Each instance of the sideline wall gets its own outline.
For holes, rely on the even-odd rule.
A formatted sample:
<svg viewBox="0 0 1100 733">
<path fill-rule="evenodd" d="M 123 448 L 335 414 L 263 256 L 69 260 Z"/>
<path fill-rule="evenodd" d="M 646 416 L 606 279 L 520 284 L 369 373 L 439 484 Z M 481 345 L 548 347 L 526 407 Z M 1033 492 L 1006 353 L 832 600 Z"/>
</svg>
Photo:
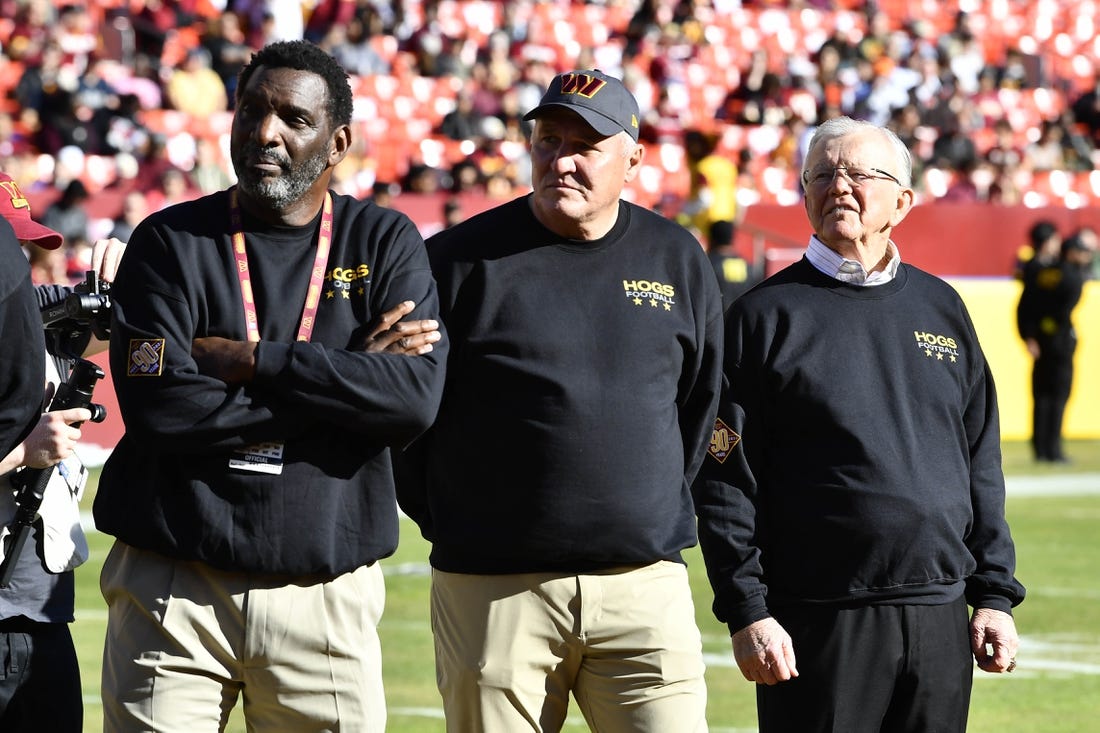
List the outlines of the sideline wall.
<svg viewBox="0 0 1100 733">
<path fill-rule="evenodd" d="M 966 279 L 950 278 L 949 282 L 962 296 L 973 319 L 981 344 L 993 371 L 999 399 L 1002 438 L 1008 440 L 1029 440 L 1031 433 L 1031 408 L 1030 379 L 1032 360 L 1016 330 L 1015 311 L 1021 288 L 1019 282 L 1009 279 Z M 1079 341 L 1075 359 L 1074 383 L 1065 418 L 1064 433 L 1067 438 L 1100 439 L 1100 312 L 1100 282 L 1090 281 L 1073 317 Z"/>
</svg>

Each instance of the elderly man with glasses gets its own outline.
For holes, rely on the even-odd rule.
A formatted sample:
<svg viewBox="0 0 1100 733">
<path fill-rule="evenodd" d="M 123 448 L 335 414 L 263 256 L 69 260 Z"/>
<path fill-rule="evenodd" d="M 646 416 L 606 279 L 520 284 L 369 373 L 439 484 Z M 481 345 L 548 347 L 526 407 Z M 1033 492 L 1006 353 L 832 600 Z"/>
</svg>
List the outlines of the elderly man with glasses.
<svg viewBox="0 0 1100 733">
<path fill-rule="evenodd" d="M 726 389 L 708 458 L 695 488 L 701 544 L 715 594 L 715 614 L 730 627 L 736 660 L 745 678 L 756 682 L 760 732 L 965 731 L 974 665 L 987 672 L 1012 672 L 1019 639 L 1010 610 L 1024 598 L 1024 589 L 1014 576 L 1015 549 L 1007 526 L 996 398 L 992 377 L 964 303 L 948 284 L 904 262 L 891 233 L 913 207 L 910 152 L 894 134 L 867 122 L 838 117 L 822 124 L 813 137 L 804 165 L 805 207 L 813 232 L 805 257 L 737 300 L 727 314 L 725 350 Z"/>
</svg>

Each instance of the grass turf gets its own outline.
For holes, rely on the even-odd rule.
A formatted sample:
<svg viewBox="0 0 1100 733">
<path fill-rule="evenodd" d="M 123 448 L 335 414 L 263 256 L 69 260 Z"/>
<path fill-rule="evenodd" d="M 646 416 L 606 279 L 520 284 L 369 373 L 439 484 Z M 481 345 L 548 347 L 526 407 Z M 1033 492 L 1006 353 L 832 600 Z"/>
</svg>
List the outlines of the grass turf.
<svg viewBox="0 0 1100 733">
<path fill-rule="evenodd" d="M 1100 516 L 1100 492 L 1066 496 L 1009 496 L 1007 510 L 1018 552 L 1018 576 L 1028 589 L 1028 597 L 1015 613 L 1022 638 L 1018 669 L 1013 675 L 988 675 L 976 671 L 969 730 L 974 732 L 1013 730 L 1035 733 L 1083 733 L 1094 730 L 1100 715 L 1100 592 L 1096 568 L 1100 566 L 1100 545 L 1095 538 Z M 428 612 L 427 546 L 412 523 L 404 519 L 399 551 L 383 563 L 387 586 L 387 606 L 380 628 L 390 730 L 399 733 L 436 733 L 443 730 L 442 712 L 435 686 Z M 710 614 L 710 593 L 697 547 L 686 553 L 707 660 L 708 716 L 711 733 L 745 733 L 756 730 L 753 686 L 742 678 L 733 662 L 727 630 Z M 92 558 L 77 571 L 77 621 L 72 625 L 83 675 L 86 733 L 100 733 L 99 672 L 106 613 L 98 588 L 98 571 L 112 538 L 93 532 L 89 537 Z M 1100 474 L 1100 441 L 1080 441 L 1069 444 L 1073 466 L 1035 466 L 1024 443 L 1005 443 L 1004 467 L 1007 475 L 1046 475 L 1054 481 L 1081 473 Z M 566 731 L 587 730 L 574 705 Z M 227 733 L 245 733 L 239 706 Z"/>
</svg>

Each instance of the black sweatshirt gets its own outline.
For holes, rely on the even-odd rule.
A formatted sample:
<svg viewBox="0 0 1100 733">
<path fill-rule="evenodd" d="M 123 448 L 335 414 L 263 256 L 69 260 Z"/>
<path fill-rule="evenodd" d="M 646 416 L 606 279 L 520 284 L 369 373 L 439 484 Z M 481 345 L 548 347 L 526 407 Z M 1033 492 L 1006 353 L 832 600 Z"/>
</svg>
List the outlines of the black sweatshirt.
<svg viewBox="0 0 1100 733">
<path fill-rule="evenodd" d="M 29 435 L 41 415 L 45 393 L 45 369 L 43 359 L 45 344 L 41 318 L 31 281 L 29 264 L 8 221 L 0 216 L 0 457 L 7 455 Z"/>
<path fill-rule="evenodd" d="M 1025 589 L 1014 579 L 1015 552 L 1006 521 L 997 406 L 993 380 L 964 304 L 948 284 L 904 263 L 893 281 L 872 288 L 845 284 L 823 275 L 803 258 L 742 297 L 727 313 L 725 368 L 728 384 L 720 412 L 731 451 L 708 455 L 695 488 L 701 544 L 715 594 L 714 613 L 734 631 L 764 617 L 778 604 L 938 604 L 966 595 L 970 604 L 1007 611 L 1022 600 Z"/>
<path fill-rule="evenodd" d="M 435 235 L 428 240 L 429 255 L 440 290 L 441 312 L 452 341 L 444 399 L 436 425 L 404 456 L 409 475 L 399 482 L 399 499 L 433 544 L 431 563 L 445 571 L 484 574 L 553 571 L 575 572 L 679 558 L 681 550 L 697 542 L 690 487 L 710 437 L 720 385 L 721 298 L 713 272 L 699 244 L 683 228 L 637 206 L 621 202 L 617 225 L 603 239 L 587 242 L 565 240 L 539 225 L 523 197 Z"/>
<path fill-rule="evenodd" d="M 231 247 L 228 193 L 221 192 L 153 214 L 136 229 L 112 290 L 111 370 L 126 431 L 104 468 L 93 510 L 98 528 L 131 545 L 225 569 L 258 573 L 339 574 L 389 555 L 396 546 L 398 525 L 389 446 L 405 444 L 429 426 L 439 404 L 447 345 L 444 339 L 429 355 L 413 357 L 366 353 L 352 348 L 375 318 L 404 299 L 419 304 L 410 318 L 437 318 L 437 297 L 421 237 L 405 215 L 345 196 L 335 196 L 332 247 L 311 342 L 295 342 L 316 247 L 319 218 L 305 227 L 274 228 L 243 217 L 262 340 L 257 345 L 255 379 L 238 388 L 198 373 L 190 354 L 192 339 L 206 335 L 246 340 L 241 291 Z M 282 475 L 249 472 L 228 467 L 236 448 L 272 441 L 286 444 Z"/>
</svg>

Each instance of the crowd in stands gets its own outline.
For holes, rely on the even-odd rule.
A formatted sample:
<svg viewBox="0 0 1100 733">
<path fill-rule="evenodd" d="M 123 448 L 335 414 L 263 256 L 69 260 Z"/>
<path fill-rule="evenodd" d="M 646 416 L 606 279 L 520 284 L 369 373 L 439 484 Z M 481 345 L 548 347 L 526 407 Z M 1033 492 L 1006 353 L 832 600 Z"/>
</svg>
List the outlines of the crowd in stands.
<svg viewBox="0 0 1100 733">
<path fill-rule="evenodd" d="M 453 191 L 507 200 L 530 184 L 523 118 L 555 73 L 571 68 L 598 68 L 623 79 L 640 101 L 647 164 L 627 194 L 639 203 L 675 215 L 691 191 L 691 162 L 685 152 L 685 134 L 702 135 L 738 165 L 738 199 L 742 209 L 759 202 L 798 205 L 800 155 L 816 123 L 842 113 L 889 125 L 912 147 L 919 200 L 1080 207 L 1100 202 L 1100 117 L 1098 0 L 602 0 L 102 0 L 96 4 L 55 0 L 0 0 L 0 168 L 12 174 L 26 192 L 52 191 L 63 210 L 76 198 L 109 203 L 66 236 L 71 245 L 126 229 L 128 217 L 232 184 L 227 149 L 236 74 L 253 50 L 272 40 L 307 37 L 333 54 L 348 70 L 355 95 L 355 148 L 337 171 L 336 186 L 355 196 Z"/>
</svg>

